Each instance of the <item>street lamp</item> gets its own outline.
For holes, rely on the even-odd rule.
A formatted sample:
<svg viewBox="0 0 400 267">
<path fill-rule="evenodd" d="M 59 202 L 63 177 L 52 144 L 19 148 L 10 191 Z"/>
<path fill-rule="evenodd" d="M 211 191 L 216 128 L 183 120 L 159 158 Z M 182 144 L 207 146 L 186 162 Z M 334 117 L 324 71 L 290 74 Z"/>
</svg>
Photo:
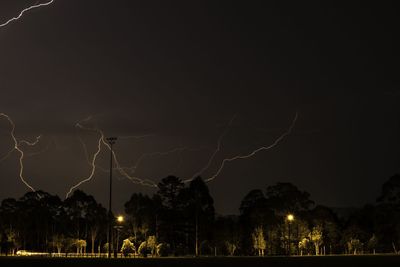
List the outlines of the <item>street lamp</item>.
<svg viewBox="0 0 400 267">
<path fill-rule="evenodd" d="M 124 221 L 124 217 L 121 215 L 120 214 L 117 218 L 117 222 L 119 223 L 123 223 Z"/>
<path fill-rule="evenodd" d="M 292 214 L 288 214 L 286 220 L 287 218 L 288 224 L 288 254 L 290 257 L 291 253 L 291 224 L 294 220 L 294 215 Z"/>
<path fill-rule="evenodd" d="M 107 141 L 110 146 L 110 168 L 109 173 L 110 171 L 109 188 L 109 211 L 108 209 L 109 216 L 108 235 L 108 258 L 111 258 L 111 245 L 113 240 L 112 239 L 112 226 L 114 219 L 113 221 L 112 210 L 112 180 L 113 160 L 113 146 L 115 143 L 117 139 L 116 137 L 110 137 L 105 139 L 107 140 Z"/>
<path fill-rule="evenodd" d="M 119 233 L 123 227 L 124 217 L 121 215 L 120 215 L 116 217 L 117 225 L 114 226 L 114 229 L 115 227 L 117 233 L 116 248 L 114 251 L 114 258 L 117 258 L 118 249 L 119 241 Z"/>
</svg>

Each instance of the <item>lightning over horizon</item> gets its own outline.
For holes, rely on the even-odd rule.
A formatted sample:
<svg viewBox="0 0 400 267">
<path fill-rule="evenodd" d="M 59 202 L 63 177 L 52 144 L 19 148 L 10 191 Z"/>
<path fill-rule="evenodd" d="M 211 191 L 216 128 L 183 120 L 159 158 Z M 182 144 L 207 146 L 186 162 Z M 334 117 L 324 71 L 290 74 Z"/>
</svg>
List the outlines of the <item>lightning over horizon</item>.
<svg viewBox="0 0 400 267">
<path fill-rule="evenodd" d="M 191 181 L 202 174 L 209 168 L 213 161 L 216 155 L 217 155 L 221 148 L 222 141 L 225 136 L 229 131 L 232 124 L 236 117 L 236 115 L 234 115 L 229 122 L 225 129 L 219 137 L 218 139 L 216 148 L 211 155 L 205 166 L 202 168 L 197 172 L 189 179 L 184 180 L 185 184 L 186 183 Z"/>
<path fill-rule="evenodd" d="M 13 141 L 14 145 L 14 147 L 8 152 L 6 156 L 8 157 L 13 151 L 18 151 L 19 155 L 20 153 L 19 160 L 19 164 L 20 168 L 19 173 L 19 177 L 23 184 L 27 187 L 32 191 L 34 192 L 36 191 L 33 186 L 30 185 L 23 176 L 24 168 L 23 160 L 25 155 L 23 150 L 20 147 L 21 144 L 25 144 L 29 146 L 33 146 L 37 144 L 38 143 L 41 136 L 36 137 L 36 139 L 34 142 L 30 142 L 25 140 L 18 140 L 15 135 L 15 125 L 13 121 L 8 115 L 4 113 L 0 113 L 0 117 L 3 117 L 8 120 L 8 121 L 11 126 L 11 128 L 10 135 Z"/>
<path fill-rule="evenodd" d="M 209 182 L 213 180 L 217 177 L 219 176 L 225 166 L 226 163 L 235 161 L 241 159 L 246 159 L 252 157 L 258 153 L 259 152 L 269 150 L 273 148 L 279 144 L 283 139 L 291 133 L 295 125 L 298 118 L 298 113 L 296 112 L 295 116 L 292 122 L 287 130 L 282 134 L 271 144 L 267 146 L 263 146 L 258 148 L 247 154 L 239 155 L 232 157 L 223 159 L 219 168 L 218 168 L 216 173 L 210 177 L 204 180 L 205 182 Z"/>
<path fill-rule="evenodd" d="M 65 197 L 68 198 L 72 192 L 83 184 L 92 180 L 96 172 L 96 168 L 108 173 L 110 171 L 97 165 L 97 160 L 102 150 L 103 146 L 110 150 L 112 149 L 106 140 L 103 131 L 97 128 L 88 127 L 83 124 L 91 119 L 89 118 L 75 124 L 75 128 L 94 132 L 99 135 L 96 142 L 96 149 L 91 157 L 84 141 L 78 136 L 81 143 L 84 148 L 85 157 L 91 167 L 89 175 L 73 185 L 68 190 Z M 130 167 L 122 167 L 115 151 L 112 151 L 112 155 L 115 166 L 113 169 L 117 171 L 121 176 L 126 178 L 136 184 L 157 188 L 157 183 L 150 179 L 141 179 L 133 175 L 141 163 L 145 158 L 157 156 L 163 156 L 178 152 L 180 153 L 190 148 L 185 147 L 178 147 L 167 151 L 157 152 L 151 152 L 142 154 L 136 161 L 134 166 Z M 15 135 L 15 125 L 11 118 L 6 113 L 0 113 L 0 117 L 6 118 L 11 126 L 10 135 L 14 143 L 14 147 L 0 160 L 6 159 L 14 150 L 18 151 L 20 155 L 19 160 L 20 169 L 19 174 L 20 179 L 31 191 L 35 191 L 34 187 L 28 183 L 23 174 L 24 170 L 23 161 L 25 157 L 25 152 L 21 149 L 20 145 L 34 146 L 38 144 L 42 136 L 40 135 L 33 141 L 24 140 L 24 139 L 19 140 Z M 277 145 L 287 136 L 292 132 L 298 118 L 297 112 L 289 128 L 282 134 L 271 144 L 267 146 L 263 146 L 256 149 L 249 153 L 223 159 L 215 174 L 204 180 L 207 183 L 212 181 L 220 175 L 226 164 L 226 163 L 241 159 L 246 159 L 254 156 L 259 152 L 271 149 Z M 208 160 L 206 165 L 191 178 L 182 181 L 185 183 L 192 181 L 195 177 L 200 176 L 210 167 L 216 156 L 221 150 L 223 139 L 228 132 L 235 118 L 235 115 L 230 121 L 218 139 L 216 148 L 213 152 Z M 42 153 L 40 151 L 26 156 Z M 44 151 L 50 145 L 48 144 Z M 128 174 L 127 170 L 131 171 Z"/>
<path fill-rule="evenodd" d="M 68 190 L 66 194 L 67 199 L 72 192 L 77 188 L 83 184 L 93 179 L 96 169 L 96 168 L 100 168 L 96 165 L 96 160 L 101 150 L 102 144 L 110 150 L 112 149 L 105 139 L 104 132 L 97 128 L 91 128 L 85 126 L 81 123 L 89 121 L 92 117 L 88 117 L 88 118 L 79 122 L 74 125 L 78 128 L 98 133 L 100 136 L 97 143 L 97 149 L 92 159 L 91 164 L 91 171 L 88 177 L 84 178 L 74 185 Z M 157 187 L 156 183 L 149 179 L 142 179 L 130 175 L 126 172 L 124 167 L 121 166 L 119 162 L 116 154 L 114 150 L 112 152 L 113 160 L 116 165 L 114 169 L 118 171 L 120 174 L 134 183 L 139 184 L 144 186 Z M 81 138 L 81 141 L 85 151 L 85 154 L 88 155 L 86 145 Z M 88 156 L 85 157 L 88 158 Z"/>
<path fill-rule="evenodd" d="M 93 131 L 99 135 L 96 142 L 96 148 L 91 156 L 86 144 L 79 134 L 77 134 L 78 139 L 82 146 L 86 161 L 90 167 L 89 175 L 70 187 L 66 194 L 66 198 L 77 188 L 83 184 L 92 180 L 97 170 L 104 172 L 109 172 L 109 170 L 100 166 L 97 162 L 98 157 L 102 151 L 103 146 L 110 150 L 112 149 L 105 139 L 103 131 L 96 127 L 92 128 L 83 125 L 94 117 L 90 116 L 75 124 L 76 129 Z M 112 157 L 115 164 L 114 170 L 118 171 L 121 176 L 126 178 L 136 184 L 153 187 L 157 188 L 157 183 L 150 179 L 143 179 L 133 176 L 141 163 L 147 158 L 158 156 L 163 156 L 179 152 L 179 156 L 178 169 L 182 161 L 181 153 L 189 148 L 185 147 L 177 147 L 167 151 L 159 151 L 144 153 L 136 160 L 133 166 L 129 167 L 122 167 L 115 151 L 112 151 Z M 26 180 L 23 175 L 24 167 L 23 161 L 25 156 L 40 155 L 41 151 L 25 155 L 21 147 L 22 145 L 31 146 L 35 146 L 40 140 L 41 136 L 36 137 L 35 141 L 19 140 L 14 136 L 15 124 L 8 115 L 0 112 L 0 116 L 7 118 L 12 127 L 11 134 L 14 144 L 13 148 L 0 158 L 0 161 L 4 161 L 16 150 L 20 153 L 19 161 L 20 169 L 19 176 L 21 180 L 31 191 L 36 191 Z M 260 147 L 248 154 L 240 155 L 223 159 L 215 174 L 205 180 L 205 182 L 210 182 L 220 175 L 226 164 L 236 160 L 249 158 L 261 151 L 268 150 L 274 147 L 285 137 L 290 134 L 297 120 L 297 113 L 289 129 L 276 139 L 271 145 Z M 236 116 L 235 114 L 229 122 L 218 138 L 216 146 L 212 152 L 204 166 L 200 169 L 188 179 L 183 180 L 184 183 L 188 183 L 198 176 L 202 176 L 211 166 L 222 149 L 222 142 L 224 138 L 228 133 Z M 44 3 L 37 3 L 21 10 L 18 15 L 0 24 L 0 28 L 4 27 L 15 21 L 21 19 L 28 11 L 53 4 L 55 0 L 51 0 Z M 121 136 L 120 139 L 138 139 L 155 135 L 151 134 L 141 135 Z M 43 151 L 48 149 L 49 145 Z"/>
<path fill-rule="evenodd" d="M 374 193 L 384 178 L 400 172 L 398 161 L 399 115 L 397 101 L 400 96 L 396 66 L 397 9 L 395 3 L 351 3 L 338 7 L 323 3 L 316 5 L 297 2 L 288 6 L 281 1 L 231 2 L 227 5 L 211 2 L 200 4 L 194 1 L 184 1 L 172 4 L 164 1 L 46 0 L 0 0 L 0 114 L 0 192 L 0 198 L 17 198 L 25 192 L 34 197 L 32 190 L 47 192 L 63 199 L 82 191 L 97 198 L 102 205 L 107 204 L 110 175 L 113 181 L 111 207 L 123 213 L 123 201 L 133 194 L 151 195 L 162 193 L 163 186 L 175 180 L 184 188 L 192 187 L 200 178 L 215 196 L 215 211 L 221 215 L 235 214 L 247 189 L 266 188 L 276 181 L 295 183 L 301 189 L 317 193 L 314 201 L 334 207 L 363 205 L 364 200 L 374 199 Z M 327 183 L 331 189 L 325 194 Z"/>
<path fill-rule="evenodd" d="M 45 6 L 51 5 L 55 0 L 50 0 L 50 1 L 43 3 L 36 4 L 28 7 L 22 10 L 17 16 L 12 18 L 8 20 L 3 23 L 0 24 L 0 28 L 4 27 L 11 23 L 11 22 L 16 21 L 20 19 L 21 19 L 24 14 L 25 13 L 31 10 Z"/>
<path fill-rule="evenodd" d="M 77 188 L 83 184 L 90 181 L 93 177 L 95 173 L 96 169 L 96 160 L 98 156 L 101 151 L 101 147 L 102 141 L 103 136 L 100 136 L 97 143 L 97 149 L 93 156 L 91 163 L 91 170 L 89 176 L 80 181 L 71 187 L 66 194 L 65 198 L 68 198 L 69 196 L 73 191 L 73 190 Z"/>
</svg>

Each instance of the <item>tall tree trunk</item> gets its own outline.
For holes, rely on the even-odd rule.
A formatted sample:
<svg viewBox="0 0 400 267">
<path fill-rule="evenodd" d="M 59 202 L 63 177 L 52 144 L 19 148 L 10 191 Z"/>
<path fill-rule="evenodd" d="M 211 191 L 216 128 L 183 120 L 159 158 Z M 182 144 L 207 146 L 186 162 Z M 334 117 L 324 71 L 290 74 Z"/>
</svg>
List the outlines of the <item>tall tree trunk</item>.
<svg viewBox="0 0 400 267">
<path fill-rule="evenodd" d="M 92 234 L 91 241 L 91 253 L 93 256 L 95 252 L 94 248 L 95 242 L 95 238 Z"/>
<path fill-rule="evenodd" d="M 101 255 L 101 239 L 98 244 L 98 254 L 100 258 Z"/>
<path fill-rule="evenodd" d="M 394 253 L 397 254 L 398 253 L 395 245 L 393 241 L 392 243 L 392 246 L 394 250 Z"/>
<path fill-rule="evenodd" d="M 199 255 L 198 236 L 198 215 L 196 210 L 195 223 L 195 255 L 196 257 Z"/>
</svg>

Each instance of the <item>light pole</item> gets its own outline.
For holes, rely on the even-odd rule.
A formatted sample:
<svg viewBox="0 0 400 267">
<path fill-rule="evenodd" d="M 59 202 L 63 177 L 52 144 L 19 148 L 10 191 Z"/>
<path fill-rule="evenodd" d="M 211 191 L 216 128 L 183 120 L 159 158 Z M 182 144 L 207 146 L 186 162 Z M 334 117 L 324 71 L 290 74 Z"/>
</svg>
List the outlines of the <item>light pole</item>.
<svg viewBox="0 0 400 267">
<path fill-rule="evenodd" d="M 118 215 L 116 219 L 117 223 L 118 224 L 113 227 L 115 228 L 117 232 L 116 247 L 114 250 L 114 256 L 116 259 L 118 254 L 119 237 L 119 233 L 123 227 L 122 223 L 124 222 L 124 217 L 122 215 Z"/>
<path fill-rule="evenodd" d="M 110 171 L 109 188 L 109 208 L 108 212 L 109 217 L 108 234 L 108 258 L 111 258 L 111 246 L 113 242 L 112 237 L 112 226 L 114 219 L 113 221 L 112 210 L 112 181 L 113 161 L 113 146 L 115 143 L 117 139 L 116 137 L 108 137 L 110 138 L 106 138 L 106 139 L 110 146 L 110 168 L 109 173 Z"/>
<path fill-rule="evenodd" d="M 288 227 L 288 256 L 292 255 L 291 254 L 291 224 L 293 220 L 294 222 L 294 216 L 293 214 L 289 214 L 287 215 Z"/>
</svg>

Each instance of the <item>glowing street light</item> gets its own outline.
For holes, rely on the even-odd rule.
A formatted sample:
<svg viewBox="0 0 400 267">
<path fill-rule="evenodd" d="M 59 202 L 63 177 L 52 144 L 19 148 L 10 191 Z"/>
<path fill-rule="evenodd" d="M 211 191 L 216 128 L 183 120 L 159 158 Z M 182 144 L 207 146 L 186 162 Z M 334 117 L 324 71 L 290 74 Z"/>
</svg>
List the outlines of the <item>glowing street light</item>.
<svg viewBox="0 0 400 267">
<path fill-rule="evenodd" d="M 117 216 L 117 222 L 120 223 L 124 222 L 124 217 L 122 215 L 118 215 L 120 216 Z"/>
<path fill-rule="evenodd" d="M 118 256 L 119 237 L 119 233 L 123 228 L 124 217 L 122 215 L 118 215 L 116 218 L 117 225 L 114 226 L 114 227 L 116 231 L 117 236 L 116 241 L 116 248 L 114 250 L 114 258 L 117 258 Z"/>
<path fill-rule="evenodd" d="M 288 214 L 286 218 L 288 222 L 288 254 L 290 257 L 291 253 L 291 224 L 294 220 L 295 218 L 293 214 Z"/>
</svg>

